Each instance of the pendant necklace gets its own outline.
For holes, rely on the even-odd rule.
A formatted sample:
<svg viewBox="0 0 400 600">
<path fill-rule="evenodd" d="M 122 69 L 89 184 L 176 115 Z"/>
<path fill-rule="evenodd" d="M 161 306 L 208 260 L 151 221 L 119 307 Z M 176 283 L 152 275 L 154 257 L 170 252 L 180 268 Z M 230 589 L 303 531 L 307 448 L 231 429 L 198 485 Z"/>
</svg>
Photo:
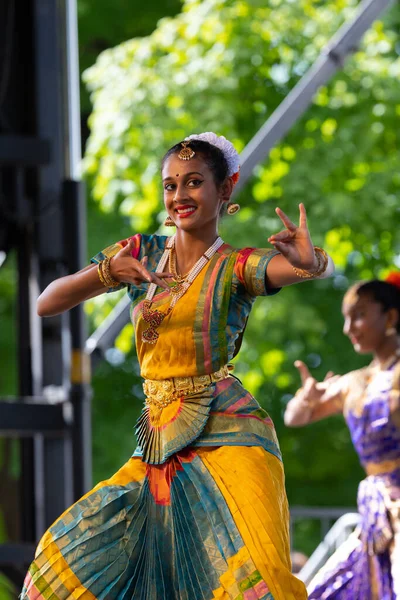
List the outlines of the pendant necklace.
<svg viewBox="0 0 400 600">
<path fill-rule="evenodd" d="M 142 315 L 145 322 L 148 323 L 148 328 L 142 332 L 142 341 L 148 343 L 155 344 L 160 336 L 157 330 L 167 315 L 170 314 L 178 300 L 184 295 L 199 273 L 217 251 L 224 243 L 220 237 L 213 243 L 199 259 L 191 269 L 187 275 L 178 275 L 176 271 L 175 235 L 168 241 L 163 254 L 156 268 L 156 272 L 163 272 L 168 261 L 170 270 L 173 275 L 173 283 L 170 288 L 172 299 L 169 308 L 164 312 L 152 308 L 152 301 L 158 285 L 154 283 L 150 284 L 146 297 L 142 305 Z"/>
</svg>

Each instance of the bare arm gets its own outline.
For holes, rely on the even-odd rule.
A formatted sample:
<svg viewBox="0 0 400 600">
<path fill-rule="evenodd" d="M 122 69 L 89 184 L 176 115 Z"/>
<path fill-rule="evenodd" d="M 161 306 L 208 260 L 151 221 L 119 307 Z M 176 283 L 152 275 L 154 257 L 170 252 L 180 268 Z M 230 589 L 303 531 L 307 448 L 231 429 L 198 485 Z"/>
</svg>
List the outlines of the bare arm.
<svg viewBox="0 0 400 600">
<path fill-rule="evenodd" d="M 281 254 L 272 257 L 268 265 L 267 275 L 268 287 L 272 289 L 274 288 L 278 288 L 306 281 L 308 279 L 301 278 L 296 274 L 290 262 Z M 323 279 L 331 277 L 335 269 L 332 258 L 328 255 L 328 265 L 326 271 L 320 276 L 312 279 Z"/>
<path fill-rule="evenodd" d="M 92 264 L 73 274 L 57 279 L 48 285 L 39 297 L 37 303 L 37 311 L 40 316 L 53 316 L 69 310 L 84 301 L 107 291 L 99 278 L 96 264 Z M 143 282 L 154 283 L 163 288 L 169 289 L 164 279 L 170 277 L 170 273 L 156 273 L 146 270 L 147 260 L 146 256 L 141 262 L 132 257 L 131 253 L 133 246 L 131 241 L 112 258 L 110 265 L 111 274 L 115 281 L 138 285 Z"/>
<path fill-rule="evenodd" d="M 342 392 L 343 378 L 338 376 L 333 376 L 329 372 L 323 382 L 317 382 L 310 374 L 305 364 L 297 360 L 296 365 L 300 372 L 303 384 L 294 397 L 289 402 L 286 408 L 284 416 L 284 421 L 287 426 L 294 427 L 304 426 L 309 423 L 317 421 L 334 414 L 340 414 L 343 410 L 343 403 Z"/>
<path fill-rule="evenodd" d="M 50 283 L 41 294 L 37 301 L 37 311 L 39 316 L 54 316 L 72 308 L 84 301 L 107 291 L 99 279 L 97 271 L 97 265 L 92 264 L 74 274 L 59 278 Z"/>
</svg>

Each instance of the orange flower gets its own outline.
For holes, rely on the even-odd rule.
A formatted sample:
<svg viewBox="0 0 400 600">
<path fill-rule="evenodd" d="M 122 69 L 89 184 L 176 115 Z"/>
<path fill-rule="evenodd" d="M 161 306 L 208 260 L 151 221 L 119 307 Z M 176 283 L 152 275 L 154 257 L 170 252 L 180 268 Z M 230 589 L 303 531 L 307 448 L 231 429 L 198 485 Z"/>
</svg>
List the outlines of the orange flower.
<svg viewBox="0 0 400 600">
<path fill-rule="evenodd" d="M 238 171 L 232 175 L 231 178 L 233 182 L 234 185 L 236 185 L 236 184 L 239 179 L 239 171 Z"/>
<path fill-rule="evenodd" d="M 394 271 L 390 273 L 389 274 L 385 279 L 385 281 L 393 285 L 399 289 L 400 289 L 400 272 L 394 272 Z"/>
</svg>

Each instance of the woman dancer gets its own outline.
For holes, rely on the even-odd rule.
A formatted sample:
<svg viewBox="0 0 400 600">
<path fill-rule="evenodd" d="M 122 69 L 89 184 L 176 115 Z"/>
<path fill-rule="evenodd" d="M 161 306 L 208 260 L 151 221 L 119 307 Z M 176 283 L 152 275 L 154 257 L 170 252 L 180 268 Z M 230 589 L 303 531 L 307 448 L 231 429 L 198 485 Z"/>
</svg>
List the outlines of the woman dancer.
<svg viewBox="0 0 400 600">
<path fill-rule="evenodd" d="M 48 530 L 40 542 L 22 592 L 22 599 L 66 599 L 193 600 L 230 599 L 299 600 L 307 598 L 304 584 L 291 574 L 288 534 L 288 511 L 280 451 L 271 419 L 231 373 L 228 364 L 256 296 L 273 294 L 279 287 L 330 274 L 334 267 L 324 251 L 313 247 L 307 227 L 304 205 L 300 205 L 300 223 L 298 227 L 280 210 L 276 210 L 286 229 L 268 239 L 276 249 L 234 249 L 218 238 L 217 225 L 222 209 L 232 215 L 240 207 L 229 200 L 239 173 L 239 156 L 230 142 L 212 133 L 191 136 L 170 149 L 162 161 L 164 201 L 168 217 L 166 224 L 177 226 L 174 236 L 136 235 L 103 250 L 93 258 L 94 264 L 77 273 L 52 282 L 39 298 L 38 311 L 44 316 L 60 313 L 95 295 L 125 286 L 132 301 L 132 317 L 146 401 L 136 428 L 138 446 L 132 458 L 110 479 L 100 483 L 68 510 Z"/>
<path fill-rule="evenodd" d="M 400 598 L 400 337 L 400 274 L 391 274 L 386 281 L 376 280 L 358 283 L 347 292 L 343 300 L 344 332 L 350 339 L 357 353 L 371 353 L 374 359 L 369 366 L 340 377 L 331 377 L 321 383 L 316 382 L 302 361 L 296 363 L 302 379 L 302 387 L 288 405 L 285 414 L 285 423 L 290 426 L 300 426 L 340 412 L 344 413 L 354 445 L 367 476 L 359 485 L 358 506 L 361 518 L 360 528 L 339 548 L 311 583 L 309 588 L 310 600 L 394 600 Z"/>
</svg>

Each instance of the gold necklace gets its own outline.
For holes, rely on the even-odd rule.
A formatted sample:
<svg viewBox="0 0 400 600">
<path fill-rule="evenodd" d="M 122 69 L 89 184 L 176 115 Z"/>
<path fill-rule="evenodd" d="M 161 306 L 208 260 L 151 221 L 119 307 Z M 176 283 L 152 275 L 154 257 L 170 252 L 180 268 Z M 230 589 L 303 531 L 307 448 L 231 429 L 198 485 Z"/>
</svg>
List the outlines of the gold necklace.
<svg viewBox="0 0 400 600">
<path fill-rule="evenodd" d="M 173 256 L 171 260 L 171 255 L 174 251 L 175 241 L 175 235 L 168 241 L 163 254 L 156 268 L 156 272 L 163 272 L 167 262 L 175 268 L 175 273 L 171 270 L 175 280 L 176 273 L 178 280 L 175 285 L 170 288 L 172 296 L 171 304 L 165 313 L 156 309 L 152 309 L 152 300 L 158 286 L 154 283 L 150 284 L 146 297 L 142 305 L 142 315 L 144 320 L 149 326 L 142 334 L 142 341 L 148 343 L 155 344 L 159 338 L 159 334 L 157 330 L 165 318 L 172 310 L 177 302 L 185 293 L 206 264 L 210 261 L 212 257 L 223 244 L 223 240 L 219 237 L 216 240 L 198 260 L 191 269 L 187 275 L 180 279 L 176 272 L 176 264 Z"/>
<path fill-rule="evenodd" d="M 183 285 L 187 279 L 189 275 L 190 271 L 184 275 L 180 275 L 177 271 L 176 254 L 175 248 L 173 245 L 170 250 L 169 257 L 168 267 L 170 272 L 173 276 L 173 281 L 169 285 L 171 294 L 175 295 L 180 293 L 183 289 Z"/>
<path fill-rule="evenodd" d="M 181 281 L 187 278 L 190 272 L 190 269 L 186 274 L 182 275 L 178 274 L 177 270 L 176 255 L 175 246 L 172 246 L 170 250 L 169 257 L 169 269 L 170 271 L 173 275 L 175 280 L 177 281 Z"/>
</svg>

